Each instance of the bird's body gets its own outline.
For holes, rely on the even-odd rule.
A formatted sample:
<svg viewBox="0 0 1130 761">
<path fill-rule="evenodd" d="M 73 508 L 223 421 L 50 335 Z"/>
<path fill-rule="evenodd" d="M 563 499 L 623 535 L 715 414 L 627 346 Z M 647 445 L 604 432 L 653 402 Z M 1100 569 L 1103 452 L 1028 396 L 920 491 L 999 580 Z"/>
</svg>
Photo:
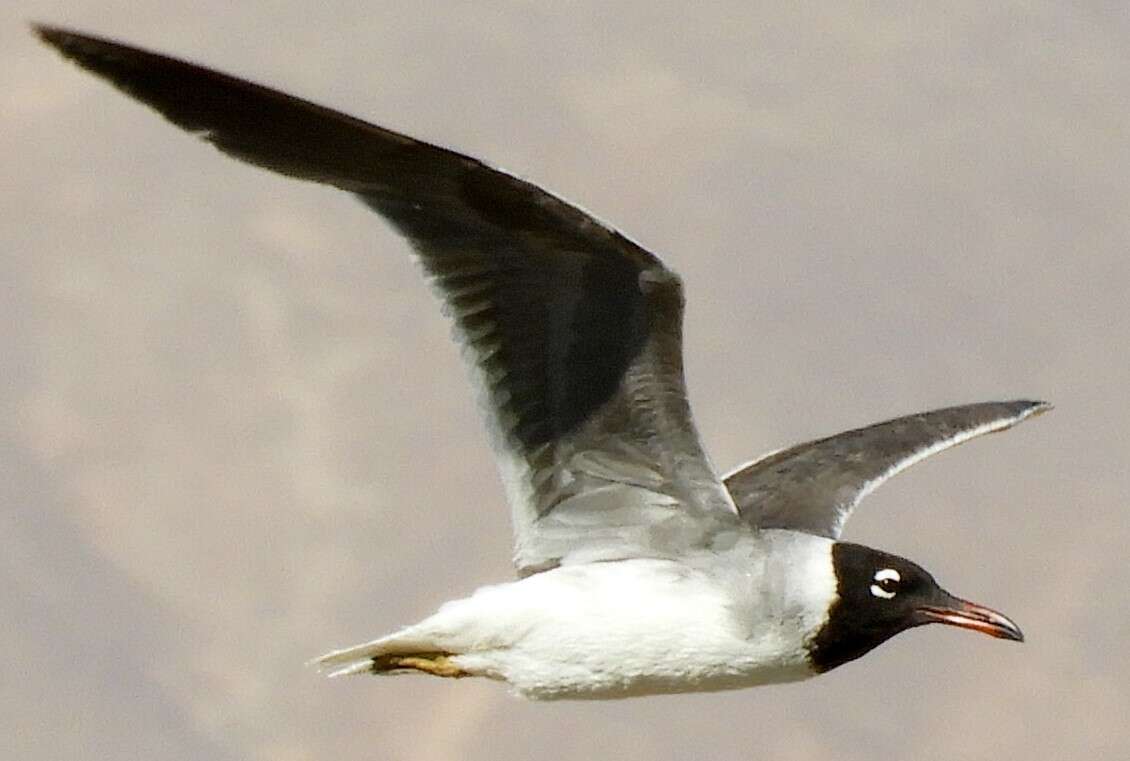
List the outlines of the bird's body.
<svg viewBox="0 0 1130 761">
<path fill-rule="evenodd" d="M 852 509 L 872 490 L 913 462 L 982 434 L 1003 430 L 1049 407 L 1035 401 L 985 402 L 910 415 L 780 450 L 721 477 L 708 459 L 691 417 L 682 367 L 683 290 L 678 276 L 636 243 L 554 195 L 474 159 L 228 75 L 112 41 L 49 27 L 36 27 L 43 41 L 235 158 L 284 175 L 335 186 L 359 197 L 407 239 L 453 322 L 477 387 L 510 507 L 519 581 L 487 587 L 441 607 L 435 615 L 386 637 L 325 655 L 317 663 L 331 674 L 420 672 L 446 677 L 481 676 L 503 680 L 527 698 L 614 698 L 657 693 L 718 690 L 803 679 L 855 659 L 906 628 L 936 621 L 1015 640 L 1022 638 L 1017 626 L 998 613 L 949 595 L 918 565 L 886 553 L 838 540 Z"/>
<path fill-rule="evenodd" d="M 530 698 L 617 698 L 647 694 L 722 690 L 803 679 L 818 674 L 802 643 L 821 628 L 823 615 L 836 596 L 836 583 L 829 570 L 832 540 L 789 531 L 770 531 L 723 551 L 709 551 L 675 559 L 639 558 L 564 566 L 508 583 L 483 587 L 470 597 L 447 603 L 429 619 L 380 640 L 325 656 L 323 665 L 346 674 L 352 669 L 370 670 L 373 657 L 424 652 L 447 655 L 445 662 L 464 675 L 486 676 L 508 682 L 518 693 Z"/>
</svg>

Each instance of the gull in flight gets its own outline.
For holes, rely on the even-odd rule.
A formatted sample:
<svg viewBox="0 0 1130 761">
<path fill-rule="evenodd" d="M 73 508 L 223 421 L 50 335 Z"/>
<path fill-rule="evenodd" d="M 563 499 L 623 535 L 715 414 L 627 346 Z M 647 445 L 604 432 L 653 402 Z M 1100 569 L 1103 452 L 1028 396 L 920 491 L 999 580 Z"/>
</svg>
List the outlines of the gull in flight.
<svg viewBox="0 0 1130 761">
<path fill-rule="evenodd" d="M 718 476 L 703 448 L 688 406 L 681 355 L 683 294 L 679 277 L 648 251 L 583 211 L 532 184 L 474 159 L 241 79 L 121 43 L 49 26 L 34 27 L 40 38 L 71 60 L 233 157 L 283 175 L 335 186 L 356 196 L 406 238 L 452 321 L 477 387 L 511 511 L 517 580 L 485 587 L 444 605 L 424 621 L 366 643 L 329 653 L 315 662 L 330 675 L 420 673 L 444 677 L 480 676 L 503 681 L 531 699 L 593 699 L 728 689 L 805 679 L 857 658 L 907 628 L 940 622 L 1019 642 L 1023 634 L 1008 617 L 945 592 L 921 566 L 893 554 L 838 540 L 857 503 L 893 475 L 932 454 L 1043 412 L 1050 406 L 1038 401 L 986 402 L 910 415 L 783 449 Z"/>
</svg>

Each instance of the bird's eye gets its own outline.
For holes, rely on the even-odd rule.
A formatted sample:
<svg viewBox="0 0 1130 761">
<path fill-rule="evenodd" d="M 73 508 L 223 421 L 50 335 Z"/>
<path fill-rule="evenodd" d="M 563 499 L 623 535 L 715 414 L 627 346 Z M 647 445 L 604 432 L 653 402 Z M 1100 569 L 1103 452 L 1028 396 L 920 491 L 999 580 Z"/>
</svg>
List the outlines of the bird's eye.
<svg viewBox="0 0 1130 761">
<path fill-rule="evenodd" d="M 896 596 L 899 582 L 901 580 L 901 576 L 897 570 L 892 568 L 885 568 L 876 572 L 873 577 L 873 582 L 870 587 L 870 591 L 873 596 L 885 599 L 890 599 Z"/>
</svg>

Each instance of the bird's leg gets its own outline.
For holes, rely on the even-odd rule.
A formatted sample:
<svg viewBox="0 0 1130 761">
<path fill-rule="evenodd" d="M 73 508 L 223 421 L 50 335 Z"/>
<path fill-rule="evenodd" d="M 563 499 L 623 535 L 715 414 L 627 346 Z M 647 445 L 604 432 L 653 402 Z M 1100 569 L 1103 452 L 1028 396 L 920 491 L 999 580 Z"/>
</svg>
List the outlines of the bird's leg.
<svg viewBox="0 0 1130 761">
<path fill-rule="evenodd" d="M 374 657 L 371 669 L 372 673 L 383 673 L 391 671 L 410 669 L 440 677 L 457 678 L 469 676 L 468 672 L 462 670 L 453 662 L 451 653 L 437 652 L 424 652 L 409 654 L 383 654 Z"/>
</svg>

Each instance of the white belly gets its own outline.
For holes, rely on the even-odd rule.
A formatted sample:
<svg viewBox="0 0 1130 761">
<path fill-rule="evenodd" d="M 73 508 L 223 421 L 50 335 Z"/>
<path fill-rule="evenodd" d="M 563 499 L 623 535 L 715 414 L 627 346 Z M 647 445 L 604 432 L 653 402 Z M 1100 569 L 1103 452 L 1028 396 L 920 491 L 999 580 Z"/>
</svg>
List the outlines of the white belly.
<svg viewBox="0 0 1130 761">
<path fill-rule="evenodd" d="M 756 628 L 737 615 L 733 590 L 722 589 L 707 576 L 670 561 L 632 560 L 554 569 L 517 582 L 483 588 L 468 598 L 446 604 L 435 616 L 410 629 L 457 655 L 452 661 L 470 673 L 505 680 L 524 696 L 537 699 L 619 698 L 634 695 L 729 689 L 812 677 L 794 618 L 770 616 Z"/>
</svg>

